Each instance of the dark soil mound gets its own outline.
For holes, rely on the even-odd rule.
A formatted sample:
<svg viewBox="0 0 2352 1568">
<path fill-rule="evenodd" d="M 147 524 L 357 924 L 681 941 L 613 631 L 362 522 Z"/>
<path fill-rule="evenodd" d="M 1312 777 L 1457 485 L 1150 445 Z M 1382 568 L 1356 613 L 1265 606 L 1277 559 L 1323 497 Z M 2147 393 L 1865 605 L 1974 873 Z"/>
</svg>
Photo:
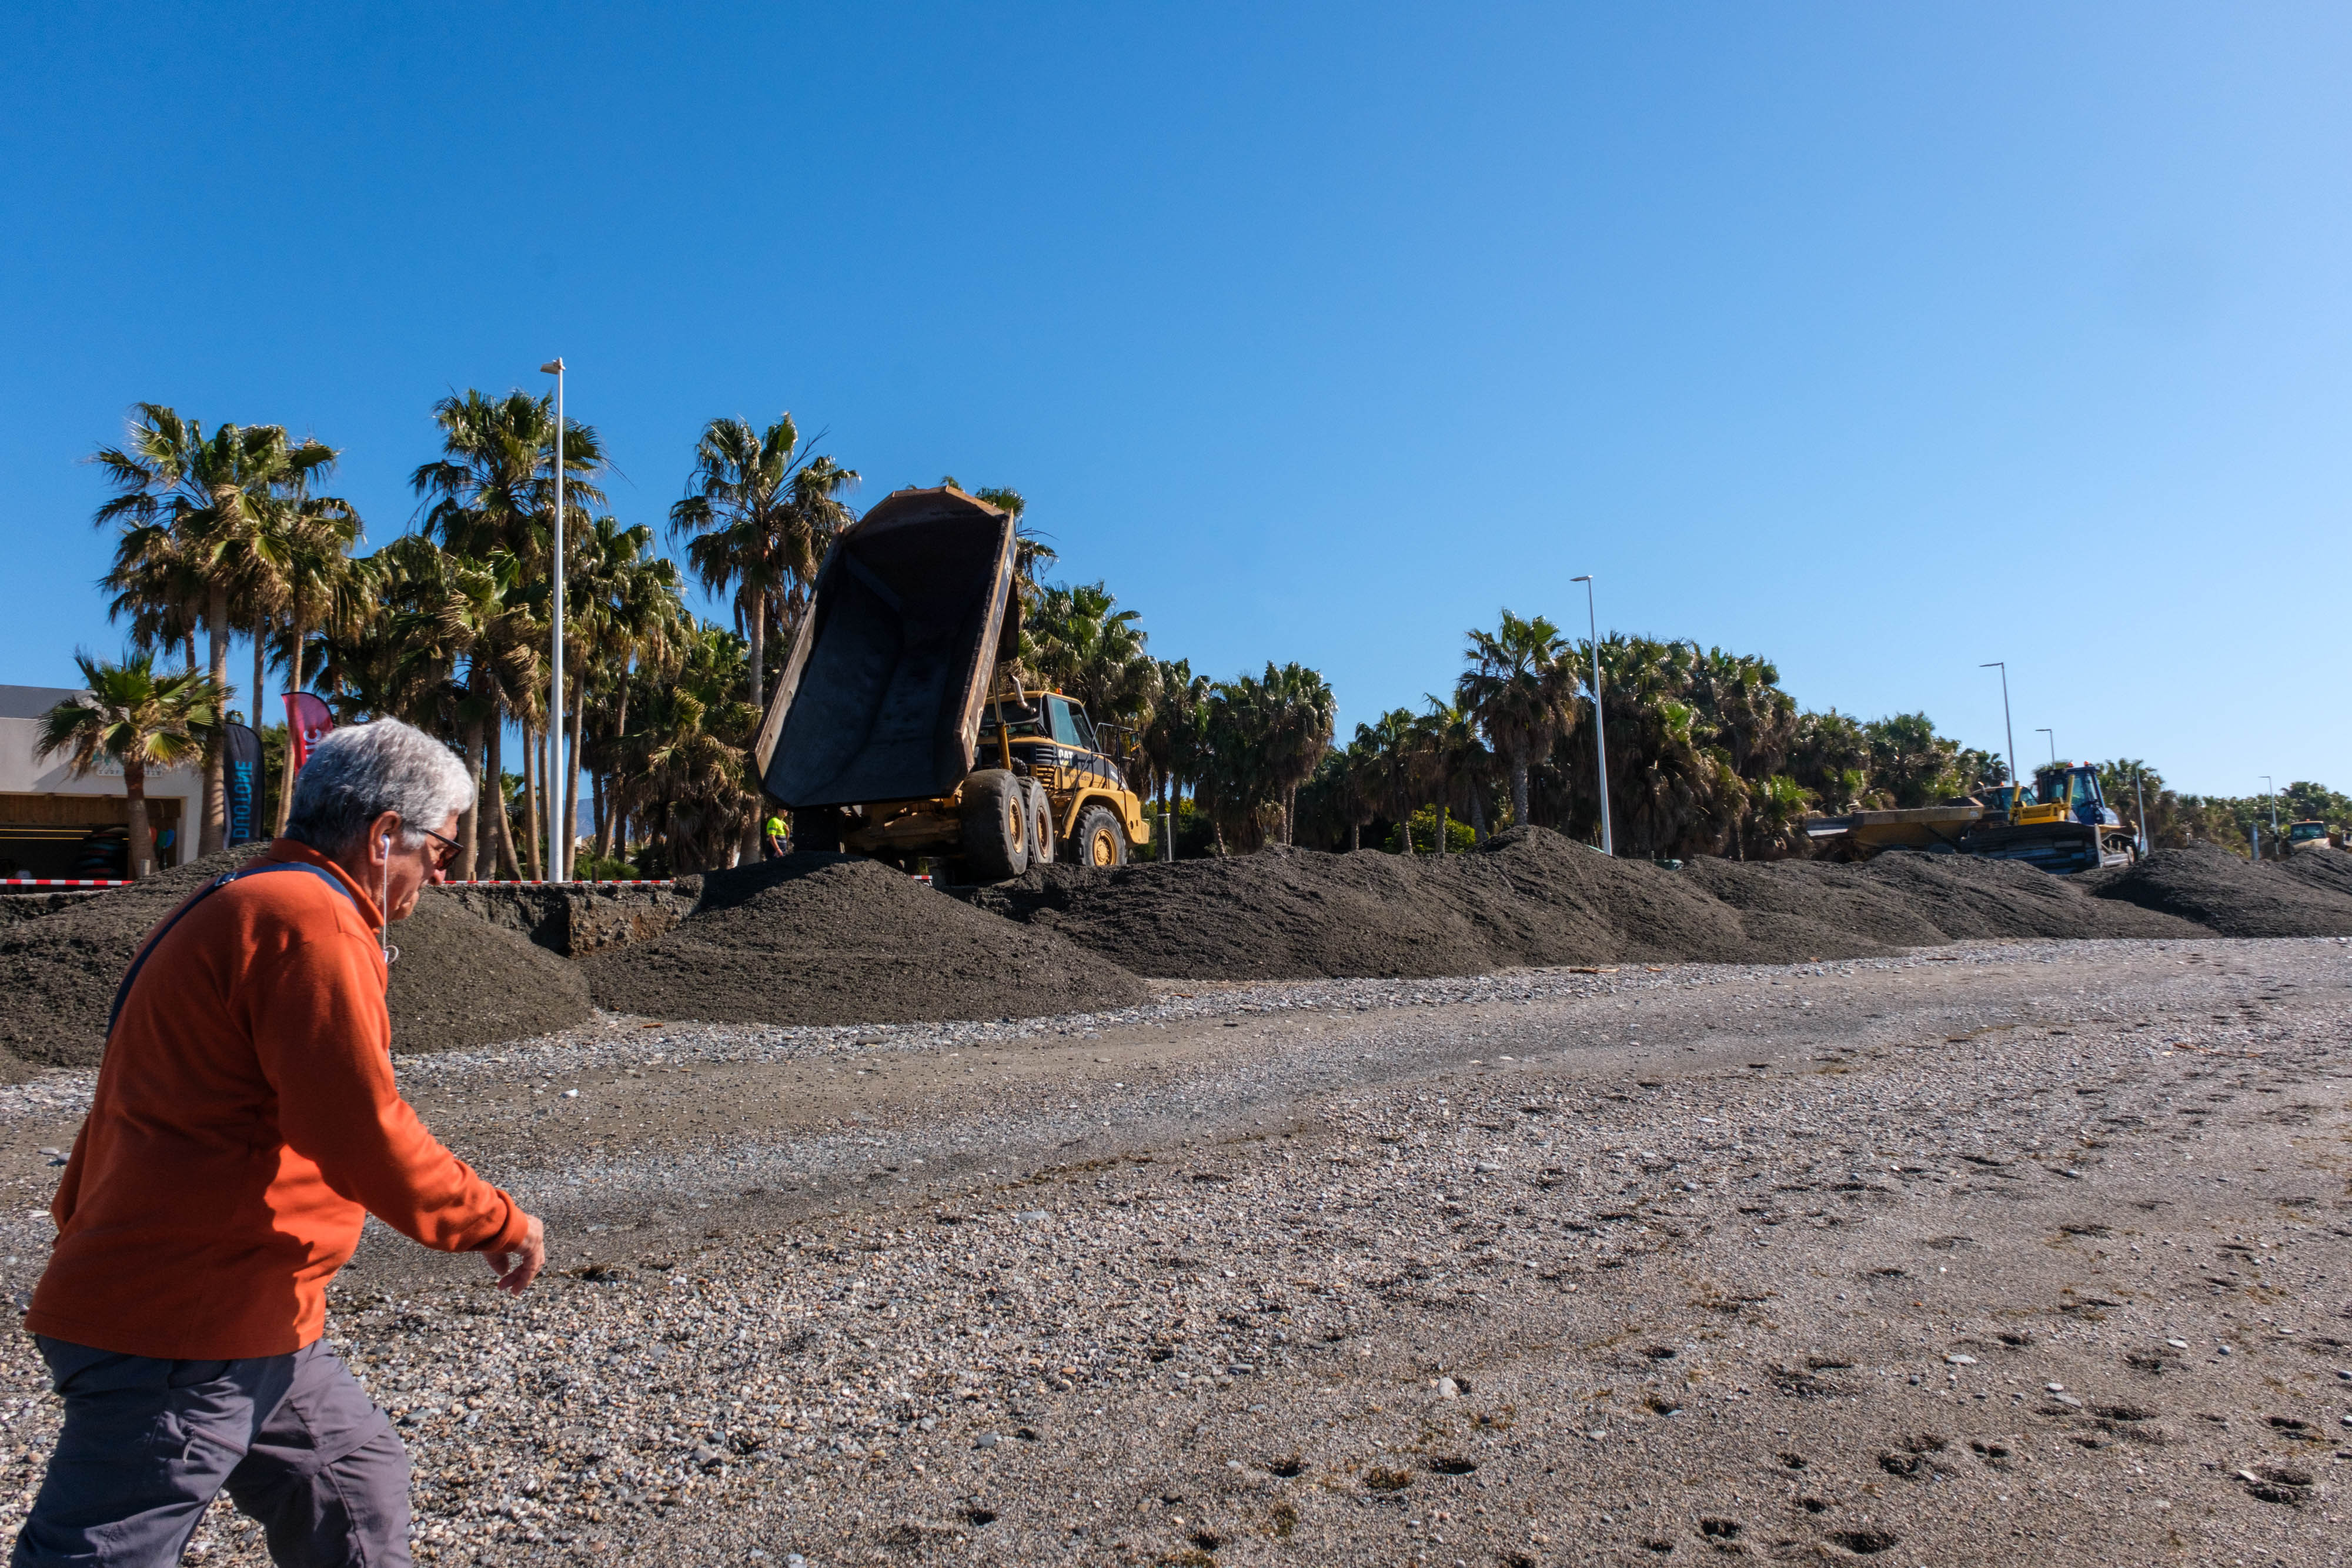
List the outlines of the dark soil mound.
<svg viewBox="0 0 2352 1568">
<path fill-rule="evenodd" d="M 848 1024 L 1035 1016 L 1128 1007 L 1148 998 L 1137 976 L 1050 933 L 992 919 L 877 861 L 809 852 L 707 875 L 698 908 L 668 934 L 596 954 L 580 965 L 599 1006 L 659 1019 L 782 1024 Z"/>
<path fill-rule="evenodd" d="M 2078 878 L 2056 876 L 2023 863 L 1958 855 L 1889 852 L 1861 865 L 1812 862 L 1743 862 L 1706 860 L 1690 862 L 1685 873 L 1750 915 L 1751 925 L 1769 928 L 1755 917 L 1806 919 L 1846 933 L 1907 946 L 1933 945 L 1948 941 L 2034 937 L 2088 938 L 2196 936 L 2203 932 L 2177 916 L 2093 897 Z"/>
<path fill-rule="evenodd" d="M 2275 864 L 2257 864 L 2207 843 L 2158 851 L 2133 867 L 2084 875 L 2087 889 L 2098 896 L 2182 916 L 2225 936 L 2352 936 L 2352 898 Z"/>
<path fill-rule="evenodd" d="M 1480 973 L 1501 967 L 1635 961 L 1778 962 L 1888 953 L 1887 939 L 1799 913 L 1751 913 L 1718 898 L 1706 880 L 1640 862 L 1610 859 L 1544 829 L 1507 831 L 1475 852 L 1438 858 L 1276 849 L 1244 857 L 1099 870 L 1058 864 L 968 895 L 982 909 L 1058 932 L 1139 972 L 1171 978 L 1291 978 L 1362 976 L 1424 977 Z"/>
<path fill-rule="evenodd" d="M 1283 978 L 1475 974 L 1507 967 L 1676 961 L 1779 963 L 1882 955 L 1905 947 L 1985 938 L 2198 936 L 2203 930 L 2173 915 L 2090 896 L 2087 888 L 2026 865 L 1953 856 L 1888 854 L 1866 865 L 1695 860 L 1680 872 L 1602 856 L 1545 829 L 1503 832 L 1475 852 L 1440 859 L 1278 850 L 1237 858 L 1097 870 L 1059 864 L 967 895 L 981 908 L 1059 933 L 1139 973 L 1171 978 Z"/>
<path fill-rule="evenodd" d="M 113 995 L 132 956 L 153 927 L 205 883 L 262 852 L 258 846 L 224 852 L 47 915 L 0 929 L 0 1052 L 21 1062 L 82 1066 L 98 1061 Z M 570 965 L 533 946 L 525 937 L 492 927 L 453 905 L 427 898 L 413 917 L 393 928 L 403 960 L 394 967 L 388 998 L 396 1051 L 412 1052 L 454 1049 L 541 1033 L 583 1022 L 593 1015 L 583 982 Z"/>
<path fill-rule="evenodd" d="M 404 1054 L 465 1049 L 542 1034 L 588 1022 L 594 1015 L 587 982 L 575 965 L 511 931 L 489 925 L 452 900 L 430 894 L 421 899 L 409 918 L 392 926 L 392 941 L 399 950 L 387 993 L 394 1052 Z"/>
<path fill-rule="evenodd" d="M 2298 849 L 2276 866 L 2278 870 L 2305 885 L 2352 898 L 2352 852 L 2324 846 Z"/>
</svg>

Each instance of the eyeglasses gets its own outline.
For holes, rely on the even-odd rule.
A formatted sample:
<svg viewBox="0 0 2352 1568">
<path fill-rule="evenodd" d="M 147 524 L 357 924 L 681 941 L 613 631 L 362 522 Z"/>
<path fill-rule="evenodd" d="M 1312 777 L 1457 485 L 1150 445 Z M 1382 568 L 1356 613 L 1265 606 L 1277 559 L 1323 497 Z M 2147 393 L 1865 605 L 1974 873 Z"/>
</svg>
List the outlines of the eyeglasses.
<svg viewBox="0 0 2352 1568">
<path fill-rule="evenodd" d="M 461 846 L 456 841 L 436 831 L 419 827 L 416 831 L 437 842 L 442 848 L 433 861 L 431 869 L 441 870 L 448 866 L 460 852 Z"/>
</svg>

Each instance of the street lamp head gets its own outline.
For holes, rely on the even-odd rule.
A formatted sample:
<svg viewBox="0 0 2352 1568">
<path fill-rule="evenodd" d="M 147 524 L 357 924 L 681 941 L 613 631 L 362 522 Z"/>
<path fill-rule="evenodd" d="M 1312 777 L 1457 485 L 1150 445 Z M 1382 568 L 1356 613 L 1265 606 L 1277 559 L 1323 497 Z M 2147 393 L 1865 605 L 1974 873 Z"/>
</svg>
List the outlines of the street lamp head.
<svg viewBox="0 0 2352 1568">
<path fill-rule="evenodd" d="M 540 368 L 542 373 L 556 374 L 562 373 L 565 368 L 563 361 L 560 358 L 543 364 Z"/>
<path fill-rule="evenodd" d="M 1593 580 L 1593 577 L 1590 574 L 1573 577 L 1570 581 L 1577 583 L 1587 583 Z"/>
<path fill-rule="evenodd" d="M 1982 664 L 1979 667 L 2000 667 L 2005 668 L 2005 661 L 1992 661 Z"/>
</svg>

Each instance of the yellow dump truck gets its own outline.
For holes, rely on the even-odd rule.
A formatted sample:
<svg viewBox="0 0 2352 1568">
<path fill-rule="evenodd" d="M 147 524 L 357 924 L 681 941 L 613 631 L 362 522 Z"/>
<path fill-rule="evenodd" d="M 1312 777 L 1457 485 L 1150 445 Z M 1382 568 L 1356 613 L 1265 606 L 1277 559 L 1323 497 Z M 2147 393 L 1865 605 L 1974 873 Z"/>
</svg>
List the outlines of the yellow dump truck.
<svg viewBox="0 0 2352 1568">
<path fill-rule="evenodd" d="M 2135 837 L 2105 801 L 2095 765 L 2082 762 L 2053 777 L 2047 791 L 2006 785 L 1965 801 L 1916 809 L 1856 812 L 1808 819 L 1807 836 L 1824 858 L 1860 862 L 1888 852 L 1953 853 L 2021 861 L 2059 874 L 2128 863 L 2138 858 Z"/>
<path fill-rule="evenodd" d="M 896 491 L 836 538 L 818 572 L 811 601 L 759 732 L 755 754 L 765 794 L 793 813 L 793 848 L 855 851 L 913 868 L 921 860 L 950 881 L 999 881 L 1058 859 L 1115 866 L 1149 842 L 1149 823 L 1110 737 L 1095 730 L 1082 706 L 1062 693 L 1023 689 L 1010 666 L 1019 635 L 1020 600 L 1014 585 L 1015 531 L 1011 515 L 952 486 Z"/>
</svg>

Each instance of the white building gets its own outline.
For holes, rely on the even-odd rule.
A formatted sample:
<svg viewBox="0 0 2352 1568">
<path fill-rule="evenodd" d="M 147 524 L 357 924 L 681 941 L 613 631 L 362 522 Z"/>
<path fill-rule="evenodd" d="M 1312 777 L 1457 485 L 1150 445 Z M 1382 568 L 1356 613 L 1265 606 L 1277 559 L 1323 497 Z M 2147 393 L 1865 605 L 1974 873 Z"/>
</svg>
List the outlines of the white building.
<svg viewBox="0 0 2352 1568">
<path fill-rule="evenodd" d="M 121 871 L 86 864 L 122 841 L 130 816 L 120 769 L 110 767 L 85 778 L 76 778 L 63 756 L 44 759 L 38 755 L 40 720 L 57 704 L 80 694 L 73 689 L 0 685 L 0 877 L 118 877 Z M 202 794 L 200 773 L 194 767 L 149 770 L 144 791 L 160 864 L 175 865 L 194 857 Z M 112 866 L 122 863 L 117 850 Z"/>
</svg>

